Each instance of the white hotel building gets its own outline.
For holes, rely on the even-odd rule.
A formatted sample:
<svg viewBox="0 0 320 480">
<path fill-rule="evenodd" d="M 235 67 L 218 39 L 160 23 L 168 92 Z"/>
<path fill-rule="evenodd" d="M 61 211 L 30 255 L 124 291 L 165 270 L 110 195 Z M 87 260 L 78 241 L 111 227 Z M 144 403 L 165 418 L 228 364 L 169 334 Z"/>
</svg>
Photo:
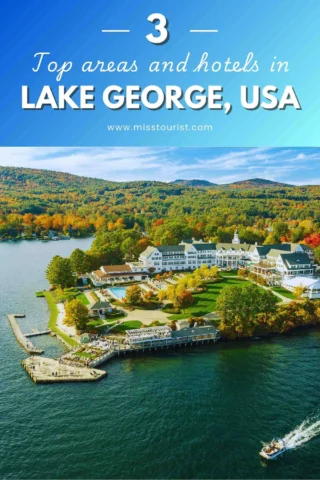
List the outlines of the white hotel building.
<svg viewBox="0 0 320 480">
<path fill-rule="evenodd" d="M 194 270 L 204 264 L 210 267 L 215 265 L 221 268 L 237 268 L 241 266 L 246 266 L 255 273 L 267 277 L 273 275 L 281 278 L 299 275 L 312 276 L 315 270 L 313 250 L 306 245 L 285 243 L 273 245 L 253 245 L 241 243 L 237 231 L 231 243 L 205 243 L 201 241 L 183 241 L 179 245 L 169 246 L 148 247 L 140 256 L 138 264 L 141 270 L 148 270 L 152 269 L 156 272 L 184 270 Z"/>
<path fill-rule="evenodd" d="M 241 244 L 236 231 L 232 243 L 208 243 L 193 240 L 187 241 L 182 241 L 179 245 L 169 246 L 148 247 L 139 257 L 139 264 L 145 268 L 153 268 L 157 272 L 175 270 L 193 270 L 204 264 L 210 267 L 216 265 L 220 267 L 235 268 L 250 260 L 248 252 L 254 249 L 255 245 Z"/>
<path fill-rule="evenodd" d="M 316 267 L 314 263 L 314 252 L 308 245 L 288 243 L 270 245 L 242 244 L 236 231 L 232 243 L 206 243 L 202 241 L 189 240 L 183 241 L 178 245 L 166 246 L 149 246 L 145 251 L 141 253 L 138 262 L 128 262 L 124 265 L 103 266 L 97 271 L 91 273 L 91 278 L 95 285 L 127 283 L 134 281 L 144 281 L 149 279 L 149 273 L 158 273 L 166 271 L 192 271 L 203 265 L 234 269 L 244 266 L 257 275 L 264 277 L 269 285 L 277 285 L 281 284 L 287 288 L 288 280 L 295 279 L 310 290 L 308 279 L 313 278 Z M 314 295 L 320 295 L 317 282 L 312 293 L 312 298 L 320 298 Z"/>
</svg>

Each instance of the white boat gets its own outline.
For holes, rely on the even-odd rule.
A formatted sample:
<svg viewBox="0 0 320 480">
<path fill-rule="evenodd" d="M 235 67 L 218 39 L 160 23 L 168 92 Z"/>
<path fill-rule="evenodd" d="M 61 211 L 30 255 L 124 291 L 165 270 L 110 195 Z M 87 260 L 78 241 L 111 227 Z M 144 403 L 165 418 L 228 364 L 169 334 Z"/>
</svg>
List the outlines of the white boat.
<svg viewBox="0 0 320 480">
<path fill-rule="evenodd" d="M 275 437 L 270 444 L 266 445 L 262 449 L 259 453 L 262 457 L 268 460 L 270 460 L 274 459 L 283 453 L 287 450 L 287 446 L 285 441 L 281 438 Z"/>
</svg>

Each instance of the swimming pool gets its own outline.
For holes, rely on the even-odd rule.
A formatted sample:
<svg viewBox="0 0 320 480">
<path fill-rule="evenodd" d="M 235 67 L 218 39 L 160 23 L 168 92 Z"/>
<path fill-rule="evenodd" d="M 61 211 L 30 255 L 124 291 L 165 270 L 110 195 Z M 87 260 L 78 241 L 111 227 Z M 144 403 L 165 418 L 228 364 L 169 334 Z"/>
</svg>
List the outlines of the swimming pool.
<svg viewBox="0 0 320 480">
<path fill-rule="evenodd" d="M 112 296 L 117 299 L 120 300 L 125 297 L 126 293 L 126 291 L 127 287 L 112 287 L 108 288 L 109 291 Z"/>
</svg>

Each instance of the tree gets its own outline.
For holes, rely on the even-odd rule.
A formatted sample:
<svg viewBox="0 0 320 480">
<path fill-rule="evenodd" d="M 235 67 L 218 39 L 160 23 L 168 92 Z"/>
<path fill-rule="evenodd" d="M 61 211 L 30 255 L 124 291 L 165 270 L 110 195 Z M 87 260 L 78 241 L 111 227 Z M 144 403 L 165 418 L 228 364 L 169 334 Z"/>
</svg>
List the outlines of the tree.
<svg viewBox="0 0 320 480">
<path fill-rule="evenodd" d="M 133 285 L 129 287 L 128 287 L 126 291 L 126 297 L 125 295 L 126 303 L 127 303 L 132 306 L 137 305 L 141 302 L 141 290 L 139 286 L 137 285 Z"/>
<path fill-rule="evenodd" d="M 67 303 L 65 307 L 66 316 L 64 322 L 69 325 L 75 325 L 76 329 L 81 330 L 85 328 L 89 320 L 89 313 L 87 308 L 80 300 L 74 299 Z"/>
<path fill-rule="evenodd" d="M 314 248 L 320 246 L 320 233 L 313 233 L 305 238 L 305 240 L 306 244 L 307 244 Z"/>
<path fill-rule="evenodd" d="M 158 300 L 161 301 L 165 300 L 167 297 L 167 295 L 166 290 L 162 289 L 158 291 L 157 296 Z"/>
<path fill-rule="evenodd" d="M 187 290 L 185 290 L 177 296 L 177 301 L 179 305 L 180 308 L 184 310 L 185 309 L 191 306 L 194 302 L 194 298 L 191 293 Z"/>
<path fill-rule="evenodd" d="M 274 314 L 277 304 L 277 300 L 271 291 L 266 290 L 252 284 L 244 286 L 237 285 L 224 287 L 217 300 L 216 309 L 221 319 L 220 328 L 225 331 L 234 333 L 238 336 L 251 336 L 255 328 L 259 323 L 260 316 L 263 322 L 267 322 L 270 315 Z"/>
<path fill-rule="evenodd" d="M 199 286 L 197 281 L 195 277 L 196 276 L 191 275 L 188 279 L 188 280 L 187 284 L 188 288 L 193 289 L 195 289 Z"/>
<path fill-rule="evenodd" d="M 150 301 L 153 296 L 153 292 L 150 290 L 147 291 L 143 293 L 143 298 L 144 296 L 145 301 L 150 302 Z"/>
<path fill-rule="evenodd" d="M 217 266 L 212 266 L 210 269 L 210 277 L 212 278 L 216 278 L 218 277 L 218 273 L 219 271 Z"/>
<path fill-rule="evenodd" d="M 90 257 L 82 250 L 78 248 L 77 247 L 72 253 L 70 257 L 71 267 L 73 271 L 73 272 L 77 273 L 82 274 L 86 273 L 90 271 Z"/>
<path fill-rule="evenodd" d="M 62 289 L 73 286 L 75 282 L 75 278 L 72 271 L 71 264 L 69 259 L 58 256 L 54 256 L 47 268 L 46 273 L 46 277 L 50 283 L 54 286 L 60 286 Z"/>
<path fill-rule="evenodd" d="M 239 298 L 242 292 L 241 287 L 235 285 L 225 287 L 221 292 L 217 300 L 216 305 L 216 310 L 218 313 L 221 320 L 220 329 L 225 331 L 229 329 L 233 331 L 236 331 L 237 322 L 238 320 Z"/>
<path fill-rule="evenodd" d="M 273 238 L 275 242 L 275 243 L 279 243 L 281 241 L 281 237 L 286 237 L 289 231 L 288 224 L 283 222 L 275 222 L 273 225 Z"/>
<path fill-rule="evenodd" d="M 263 276 L 259 275 L 257 275 L 256 281 L 259 285 L 264 286 L 268 285 L 267 284 L 267 281 L 266 280 Z"/>
<path fill-rule="evenodd" d="M 174 285 L 169 285 L 166 290 L 166 295 L 168 300 L 170 300 L 175 306 L 177 297 L 176 290 L 176 286 Z"/>
<path fill-rule="evenodd" d="M 317 246 L 314 250 L 315 259 L 319 264 L 320 262 L 320 245 L 318 248 Z"/>
<path fill-rule="evenodd" d="M 247 278 L 249 274 L 249 270 L 246 268 L 240 268 L 238 271 L 238 276 L 242 278 Z"/>
<path fill-rule="evenodd" d="M 136 253 L 136 243 L 135 239 L 128 237 L 122 242 L 121 247 L 121 252 L 125 261 L 131 261 L 135 260 L 137 256 Z"/>
<path fill-rule="evenodd" d="M 301 284 L 302 285 L 296 286 L 293 290 L 293 294 L 297 299 L 301 299 L 303 295 L 306 291 L 306 287 Z"/>
<path fill-rule="evenodd" d="M 185 289 L 187 287 L 190 280 L 193 276 L 192 274 L 188 274 L 178 279 L 178 283 L 177 284 Z"/>
</svg>

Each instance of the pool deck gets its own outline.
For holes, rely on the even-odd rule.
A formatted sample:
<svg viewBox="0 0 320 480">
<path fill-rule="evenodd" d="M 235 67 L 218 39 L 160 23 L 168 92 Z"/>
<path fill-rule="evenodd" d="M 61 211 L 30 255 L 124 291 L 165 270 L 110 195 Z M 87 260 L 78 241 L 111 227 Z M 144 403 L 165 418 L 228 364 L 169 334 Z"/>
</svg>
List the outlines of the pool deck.
<svg viewBox="0 0 320 480">
<path fill-rule="evenodd" d="M 39 354 L 43 353 L 43 350 L 37 349 L 27 337 L 23 334 L 17 321 L 17 318 L 24 318 L 26 314 L 8 314 L 7 317 L 18 342 L 28 353 L 33 354 Z"/>
<path fill-rule="evenodd" d="M 44 384 L 53 383 L 78 382 L 96 382 L 107 376 L 107 372 L 93 368 L 79 367 L 64 364 L 56 360 L 50 358 L 35 356 L 37 357 L 30 357 L 22 361 L 22 365 L 35 383 L 40 383 Z"/>
</svg>

